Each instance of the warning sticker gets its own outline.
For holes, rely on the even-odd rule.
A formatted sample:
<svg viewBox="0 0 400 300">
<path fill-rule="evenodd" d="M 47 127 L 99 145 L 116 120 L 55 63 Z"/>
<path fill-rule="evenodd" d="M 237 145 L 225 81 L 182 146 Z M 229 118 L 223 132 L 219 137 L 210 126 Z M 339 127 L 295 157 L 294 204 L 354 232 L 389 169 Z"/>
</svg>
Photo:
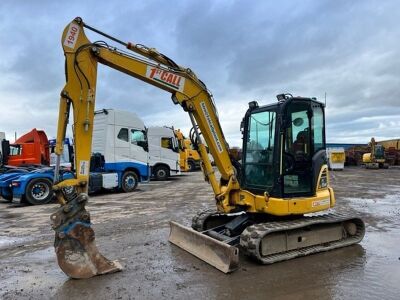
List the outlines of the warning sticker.
<svg viewBox="0 0 400 300">
<path fill-rule="evenodd" d="M 83 160 L 79 162 L 79 175 L 87 176 L 89 173 L 89 162 L 84 160 Z"/>
</svg>

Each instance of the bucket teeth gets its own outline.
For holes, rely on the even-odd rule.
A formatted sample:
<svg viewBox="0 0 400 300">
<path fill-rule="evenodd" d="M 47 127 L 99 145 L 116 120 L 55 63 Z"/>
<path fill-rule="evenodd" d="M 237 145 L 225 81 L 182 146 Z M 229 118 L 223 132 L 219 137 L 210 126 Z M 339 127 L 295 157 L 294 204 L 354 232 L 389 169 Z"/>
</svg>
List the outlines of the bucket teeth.
<svg viewBox="0 0 400 300">
<path fill-rule="evenodd" d="M 122 266 L 116 261 L 111 261 L 104 257 L 98 250 L 95 243 L 95 234 L 90 223 L 90 216 L 84 206 L 87 201 L 82 201 L 84 194 L 82 194 L 77 197 L 63 206 L 59 208 L 57 212 L 52 215 L 51 218 L 55 232 L 55 243 L 54 245 L 58 263 L 63 272 L 71 278 L 88 278 L 99 275 L 117 272 L 122 270 Z"/>
<path fill-rule="evenodd" d="M 95 243 L 94 233 L 93 229 L 82 224 L 78 224 L 63 237 L 56 236 L 55 247 L 58 263 L 63 272 L 72 278 L 88 278 L 98 275 L 117 272 L 123 269 L 118 262 L 109 260 L 99 253 Z"/>
<path fill-rule="evenodd" d="M 239 252 L 238 248 L 234 247 L 210 237 L 206 235 L 172 221 L 170 223 L 170 231 L 169 242 L 174 244 L 204 261 L 221 271 L 225 273 L 229 273 L 235 271 L 239 265 Z"/>
</svg>

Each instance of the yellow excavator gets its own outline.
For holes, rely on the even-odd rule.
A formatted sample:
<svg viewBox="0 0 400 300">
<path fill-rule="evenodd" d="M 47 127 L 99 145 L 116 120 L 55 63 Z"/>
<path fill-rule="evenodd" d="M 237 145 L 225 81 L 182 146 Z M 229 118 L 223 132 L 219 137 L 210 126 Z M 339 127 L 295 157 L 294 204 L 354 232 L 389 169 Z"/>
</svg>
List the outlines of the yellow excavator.
<svg viewBox="0 0 400 300">
<path fill-rule="evenodd" d="M 388 169 L 389 165 L 386 161 L 385 154 L 385 150 L 383 146 L 379 144 L 378 145 L 374 138 L 373 136 L 369 144 L 371 151 L 368 153 L 364 153 L 362 158 L 363 164 L 364 164 L 366 169 L 381 169 L 379 168 Z"/>
<path fill-rule="evenodd" d="M 179 146 L 180 153 L 179 151 L 180 157 L 180 163 L 181 171 L 186 172 L 191 172 L 199 168 L 200 168 L 201 157 L 200 156 L 199 152 L 195 149 L 193 148 L 193 144 L 190 139 L 185 137 L 182 132 L 178 129 L 179 130 L 175 130 L 175 134 L 178 140 L 180 147 Z M 191 133 L 193 132 L 193 128 L 192 127 Z"/>
<path fill-rule="evenodd" d="M 55 170 L 54 190 L 61 207 L 50 217 L 55 231 L 55 249 L 59 266 L 71 278 L 85 278 L 121 270 L 121 265 L 102 256 L 96 247 L 94 231 L 91 226 L 90 215 L 85 208 L 88 198 L 87 194 L 95 102 L 97 68 L 98 62 L 170 93 L 173 103 L 182 107 L 188 114 L 193 126 L 205 179 L 211 186 L 215 196 L 216 210 L 198 212 L 192 219 L 192 229 L 171 221 L 169 241 L 226 273 L 234 271 L 239 264 L 239 249 L 264 264 L 268 264 L 297 257 L 350 245 L 362 241 L 365 229 L 364 222 L 358 217 L 326 212 L 335 205 L 334 193 L 330 186 L 325 151 L 325 126 L 324 105 L 314 98 L 294 97 L 289 94 L 278 95 L 278 101 L 270 105 L 260 106 L 254 101 L 250 103 L 241 125 L 243 137 L 243 155 L 241 163 L 230 159 L 228 145 L 224 137 L 213 98 L 206 86 L 191 69 L 179 65 L 155 49 L 139 44 L 123 42 L 84 23 L 81 18 L 76 18 L 66 26 L 61 40 L 66 60 L 66 84 L 61 93 L 58 126 L 56 154 L 60 157 L 72 105 L 76 175 L 74 179 L 59 181 L 58 166 Z M 105 41 L 90 42 L 85 34 L 85 30 L 90 30 L 126 48 L 122 50 L 110 45 Z M 206 143 L 214 160 L 218 173 L 213 169 L 207 152 Z"/>
</svg>

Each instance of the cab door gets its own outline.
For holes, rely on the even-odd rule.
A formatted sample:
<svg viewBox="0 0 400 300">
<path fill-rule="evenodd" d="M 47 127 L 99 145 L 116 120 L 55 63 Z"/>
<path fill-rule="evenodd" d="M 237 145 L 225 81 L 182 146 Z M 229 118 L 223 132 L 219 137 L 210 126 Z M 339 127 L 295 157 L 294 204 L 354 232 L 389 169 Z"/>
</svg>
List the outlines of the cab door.
<svg viewBox="0 0 400 300">
<path fill-rule="evenodd" d="M 161 149 L 161 159 L 166 163 L 169 165 L 171 170 L 178 170 L 179 168 L 179 152 L 178 143 L 175 137 L 173 137 L 161 136 L 160 140 L 161 146 L 160 151 Z"/>
<path fill-rule="evenodd" d="M 300 101 L 296 101 L 291 103 L 287 109 L 285 119 L 287 120 L 285 131 L 283 158 L 283 193 L 285 197 L 296 196 L 309 196 L 314 194 L 316 189 L 316 181 L 322 165 L 326 163 L 325 146 L 325 128 L 324 113 L 322 104 L 312 102 Z"/>
<path fill-rule="evenodd" d="M 289 107 L 288 111 L 290 123 L 285 132 L 284 165 L 284 192 L 285 196 L 298 195 L 302 194 L 307 195 L 311 193 L 312 187 L 312 174 L 311 170 L 312 166 L 311 139 L 311 118 L 308 105 L 302 105 L 302 103 L 294 103 Z"/>
<path fill-rule="evenodd" d="M 115 140 L 114 155 L 114 162 L 126 161 L 130 159 L 130 152 L 129 133 L 129 129 L 126 127 L 115 125 L 114 129 L 116 138 Z M 105 147 L 111 147 L 110 143 L 106 143 Z M 112 161 L 108 161 L 106 162 L 110 162 Z"/>
</svg>

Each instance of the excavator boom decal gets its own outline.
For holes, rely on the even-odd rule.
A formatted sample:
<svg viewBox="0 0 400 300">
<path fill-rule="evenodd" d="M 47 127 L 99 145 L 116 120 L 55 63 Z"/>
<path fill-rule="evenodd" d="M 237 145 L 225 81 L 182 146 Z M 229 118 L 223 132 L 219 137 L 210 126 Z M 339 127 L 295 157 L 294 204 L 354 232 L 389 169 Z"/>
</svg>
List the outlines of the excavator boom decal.
<svg viewBox="0 0 400 300">
<path fill-rule="evenodd" d="M 147 66 L 146 77 L 155 81 L 162 84 L 181 92 L 184 90 L 185 78 L 176 74 L 155 67 L 149 66 Z"/>
<path fill-rule="evenodd" d="M 63 45 L 72 49 L 74 49 L 80 32 L 80 26 L 74 23 L 70 23 L 70 24 L 66 37 L 65 37 Z"/>
<path fill-rule="evenodd" d="M 223 148 L 221 142 L 218 137 L 215 127 L 209 113 L 206 105 L 205 102 L 201 102 L 200 105 L 204 114 L 213 137 L 215 143 L 220 154 L 221 153 L 223 152 Z"/>
</svg>

